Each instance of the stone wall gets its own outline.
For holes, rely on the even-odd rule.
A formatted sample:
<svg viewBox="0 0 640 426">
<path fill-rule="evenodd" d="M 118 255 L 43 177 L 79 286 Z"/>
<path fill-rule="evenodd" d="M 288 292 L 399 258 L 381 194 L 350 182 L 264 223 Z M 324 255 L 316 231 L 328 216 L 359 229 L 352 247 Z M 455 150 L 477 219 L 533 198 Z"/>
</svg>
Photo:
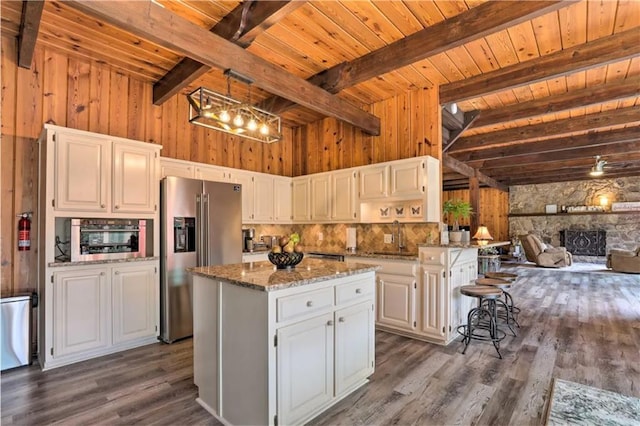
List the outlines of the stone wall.
<svg viewBox="0 0 640 426">
<path fill-rule="evenodd" d="M 600 196 L 606 196 L 609 201 L 609 210 L 611 202 L 640 201 L 640 177 L 630 177 L 611 179 L 598 179 L 547 184 L 511 186 L 509 196 L 510 214 L 544 213 L 546 204 L 555 204 L 559 206 L 585 205 L 589 206 L 600 205 Z M 607 233 L 607 250 L 614 248 L 633 250 L 640 244 L 640 214 L 569 214 L 514 217 L 509 217 L 509 233 L 510 237 L 533 232 L 541 236 L 544 241 L 555 246 L 560 244 L 560 231 L 564 229 L 589 230 L 605 229 Z"/>
</svg>

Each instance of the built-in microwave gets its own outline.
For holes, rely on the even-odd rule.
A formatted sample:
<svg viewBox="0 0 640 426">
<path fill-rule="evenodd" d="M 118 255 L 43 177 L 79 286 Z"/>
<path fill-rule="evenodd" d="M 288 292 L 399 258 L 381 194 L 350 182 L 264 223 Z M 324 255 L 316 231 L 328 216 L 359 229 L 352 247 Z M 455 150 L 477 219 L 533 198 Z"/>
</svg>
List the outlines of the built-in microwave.
<svg viewBox="0 0 640 426">
<path fill-rule="evenodd" d="M 70 240 L 71 262 L 84 261 L 122 259 L 150 256 L 154 245 L 148 241 L 147 229 L 147 220 L 129 219 L 71 219 Z"/>
</svg>

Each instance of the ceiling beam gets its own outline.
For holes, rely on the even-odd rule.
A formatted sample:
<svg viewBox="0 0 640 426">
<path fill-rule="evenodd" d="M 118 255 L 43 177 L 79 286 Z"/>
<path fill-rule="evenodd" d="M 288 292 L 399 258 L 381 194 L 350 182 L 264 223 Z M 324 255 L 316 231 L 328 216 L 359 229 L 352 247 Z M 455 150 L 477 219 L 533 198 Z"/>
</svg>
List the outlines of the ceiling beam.
<svg viewBox="0 0 640 426">
<path fill-rule="evenodd" d="M 425 59 L 459 46 L 573 4 L 574 0 L 567 1 L 487 2 L 447 19 L 437 23 L 347 63 L 341 63 L 309 78 L 308 81 L 329 91 L 335 93 L 373 78 Z M 262 105 L 272 105 L 271 110 L 281 113 L 296 105 L 281 99 L 270 99 Z"/>
<path fill-rule="evenodd" d="M 564 119 L 527 126 L 512 128 L 460 138 L 454 147 L 449 151 L 450 153 L 474 150 L 480 150 L 498 146 L 511 142 L 519 142 L 529 139 L 539 138 L 543 136 L 550 136 L 590 130 L 605 127 L 640 122 L 640 105 L 620 109 L 603 111 L 598 113 Z"/>
<path fill-rule="evenodd" d="M 611 101 L 640 96 L 640 77 L 634 76 L 620 81 L 572 91 L 558 95 L 546 97 L 523 103 L 508 105 L 500 108 L 483 110 L 481 116 L 472 124 L 470 128 L 489 126 L 501 123 L 569 110 L 575 108 L 589 106 Z"/>
<path fill-rule="evenodd" d="M 244 48 L 248 47 L 258 35 L 299 7 L 306 3 L 302 1 L 258 1 L 251 0 L 241 3 L 214 26 L 209 31 Z M 155 83 L 153 89 L 153 101 L 154 105 L 160 105 L 184 88 L 200 76 L 211 70 L 211 67 L 203 64 L 186 56 L 175 66 Z M 243 15 L 246 16 L 243 23 Z"/>
<path fill-rule="evenodd" d="M 177 15 L 151 2 L 116 2 L 81 0 L 70 0 L 73 7 L 91 16 L 95 17 L 135 35 L 146 39 L 206 65 L 224 70 L 231 69 L 253 80 L 255 85 L 269 92 L 286 98 L 300 105 L 327 116 L 331 116 L 348 123 L 372 135 L 380 135 L 380 122 L 379 118 L 338 97 L 327 92 L 267 61 Z"/>
<path fill-rule="evenodd" d="M 18 53 L 17 62 L 19 67 L 30 69 L 38 34 L 42 14 L 44 6 L 44 0 L 31 0 L 22 2 L 22 11 L 21 22 L 18 37 Z"/>
<path fill-rule="evenodd" d="M 608 131 L 594 132 L 579 135 L 559 137 L 557 138 L 526 142 L 479 150 L 462 152 L 455 155 L 455 158 L 463 162 L 494 159 L 508 157 L 514 157 L 513 161 L 518 161 L 517 156 L 538 153 L 558 151 L 593 146 L 606 145 L 614 143 L 637 140 L 640 139 L 640 127 L 636 126 Z"/>
<path fill-rule="evenodd" d="M 521 166 L 530 164 L 543 163 L 551 161 L 568 160 L 583 157 L 593 157 L 597 155 L 604 155 L 621 154 L 635 152 L 640 152 L 640 139 L 635 141 L 623 142 L 600 146 L 592 146 L 561 151 L 530 154 L 516 157 L 509 157 L 490 160 L 484 160 L 468 162 L 467 165 L 481 170 L 515 166 Z"/>
<path fill-rule="evenodd" d="M 442 166 L 455 171 L 467 177 L 477 177 L 479 181 L 491 187 L 504 191 L 508 191 L 508 187 L 500 183 L 494 179 L 467 165 L 459 161 L 444 152 L 442 159 L 443 161 Z"/>
<path fill-rule="evenodd" d="M 635 28 L 550 54 L 493 71 L 440 86 L 440 100 L 442 104 L 470 99 L 508 89 L 534 83 L 543 80 L 561 76 L 633 57 L 640 54 L 640 28 Z M 514 2 L 520 5 L 525 2 Z"/>
<path fill-rule="evenodd" d="M 467 129 L 471 127 L 480 114 L 480 111 L 474 110 L 475 111 L 464 112 L 464 122 L 461 128 L 454 131 L 450 132 L 449 136 L 445 143 L 443 143 L 443 152 L 448 151 L 451 147 L 460 137 Z"/>
</svg>

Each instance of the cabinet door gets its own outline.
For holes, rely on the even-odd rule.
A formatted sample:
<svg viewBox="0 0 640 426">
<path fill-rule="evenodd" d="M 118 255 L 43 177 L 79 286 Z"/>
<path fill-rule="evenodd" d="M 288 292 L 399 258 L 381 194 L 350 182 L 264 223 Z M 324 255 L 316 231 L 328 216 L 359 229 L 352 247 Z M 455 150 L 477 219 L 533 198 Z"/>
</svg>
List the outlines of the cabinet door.
<svg viewBox="0 0 640 426">
<path fill-rule="evenodd" d="M 309 178 L 304 177 L 302 178 L 294 178 L 292 184 L 292 213 L 294 222 L 305 222 L 310 220 L 310 183 Z"/>
<path fill-rule="evenodd" d="M 374 348 L 375 344 L 374 325 L 374 305 L 371 300 L 357 305 L 336 311 L 335 316 L 335 380 L 336 396 L 338 397 L 360 383 L 374 372 Z"/>
<path fill-rule="evenodd" d="M 108 276 L 106 268 L 85 269 L 87 270 L 56 272 L 54 276 L 53 297 L 53 330 L 54 344 L 53 353 L 54 357 L 72 354 L 107 347 L 111 343 L 109 338 L 111 305 L 109 297 L 110 291 Z"/>
<path fill-rule="evenodd" d="M 249 173 L 244 173 L 236 172 L 233 179 L 234 183 L 242 184 L 241 192 L 242 190 L 242 223 L 252 223 L 254 218 L 254 183 L 253 176 Z"/>
<path fill-rule="evenodd" d="M 273 222 L 274 198 L 274 184 L 273 177 L 271 176 L 260 174 L 256 174 L 253 176 L 254 182 L 254 221 L 261 223 L 269 223 Z"/>
<path fill-rule="evenodd" d="M 194 177 L 197 179 L 201 179 L 210 181 L 225 182 L 229 182 L 230 180 L 229 174 L 226 169 L 221 167 L 211 166 L 200 166 L 196 168 Z"/>
<path fill-rule="evenodd" d="M 420 197 L 424 194 L 424 161 L 410 160 L 412 161 L 403 162 L 399 164 L 392 164 L 390 168 L 390 197 L 411 197 L 413 196 Z"/>
<path fill-rule="evenodd" d="M 350 171 L 344 172 L 335 172 L 331 174 L 332 199 L 331 204 L 332 208 L 331 213 L 331 219 L 335 221 L 353 221 L 357 218 L 356 211 L 356 172 Z"/>
<path fill-rule="evenodd" d="M 384 198 L 388 195 L 388 165 L 382 166 L 367 166 L 360 169 L 360 187 L 359 196 L 360 200 L 364 200 Z"/>
<path fill-rule="evenodd" d="M 330 402 L 333 397 L 334 357 L 334 336 L 333 313 L 328 313 L 279 329 L 277 333 L 277 403 L 278 424 L 296 424 L 310 413 Z"/>
<path fill-rule="evenodd" d="M 421 316 L 420 331 L 424 333 L 443 340 L 446 334 L 445 321 L 449 311 L 445 301 L 446 295 L 445 289 L 446 285 L 445 272 L 444 268 L 435 267 L 431 268 L 423 268 L 423 276 L 420 295 L 422 307 L 421 312 Z"/>
<path fill-rule="evenodd" d="M 129 265 L 114 268 L 112 278 L 113 333 L 113 343 L 115 344 L 142 338 L 155 336 L 157 331 L 155 320 L 158 307 L 156 292 L 158 285 L 157 276 L 154 265 Z"/>
<path fill-rule="evenodd" d="M 274 207 L 274 222 L 279 223 L 290 223 L 292 219 L 292 192 L 291 179 L 287 178 L 274 178 L 274 195 L 273 199 Z"/>
<path fill-rule="evenodd" d="M 56 132 L 55 137 L 56 148 L 55 153 L 56 162 L 55 171 L 55 210 L 67 210 L 105 212 L 109 209 L 108 189 L 111 178 L 111 141 L 101 138 L 62 132 Z"/>
<path fill-rule="evenodd" d="M 120 143 L 113 143 L 114 164 L 113 187 L 113 202 L 112 211 L 118 213 L 151 213 L 155 211 L 157 194 L 159 190 L 158 180 L 156 176 L 156 150 Z"/>
<path fill-rule="evenodd" d="M 330 220 L 331 211 L 330 184 L 330 174 L 323 174 L 310 177 L 311 189 L 311 219 L 315 221 L 326 221 Z"/>
<path fill-rule="evenodd" d="M 378 295 L 378 306 L 377 321 L 380 324 L 411 330 L 415 329 L 415 298 L 416 282 L 414 277 L 382 274 L 377 273 Z"/>
<path fill-rule="evenodd" d="M 161 158 L 160 161 L 160 179 L 161 179 L 167 176 L 172 176 L 188 178 L 194 178 L 194 167 L 191 165 L 176 161 L 171 159 Z"/>
</svg>

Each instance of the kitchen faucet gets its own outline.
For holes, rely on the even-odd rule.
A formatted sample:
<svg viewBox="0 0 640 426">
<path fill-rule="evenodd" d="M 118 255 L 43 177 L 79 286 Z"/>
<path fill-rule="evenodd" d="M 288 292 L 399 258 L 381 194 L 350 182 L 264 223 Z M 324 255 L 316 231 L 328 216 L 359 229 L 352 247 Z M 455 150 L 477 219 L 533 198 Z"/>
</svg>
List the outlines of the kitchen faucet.
<svg viewBox="0 0 640 426">
<path fill-rule="evenodd" d="M 397 236 L 398 252 L 401 252 L 403 248 L 405 248 L 404 242 L 402 238 L 402 230 L 401 226 L 402 226 L 398 220 L 394 220 L 392 224 L 397 226 Z"/>
</svg>

